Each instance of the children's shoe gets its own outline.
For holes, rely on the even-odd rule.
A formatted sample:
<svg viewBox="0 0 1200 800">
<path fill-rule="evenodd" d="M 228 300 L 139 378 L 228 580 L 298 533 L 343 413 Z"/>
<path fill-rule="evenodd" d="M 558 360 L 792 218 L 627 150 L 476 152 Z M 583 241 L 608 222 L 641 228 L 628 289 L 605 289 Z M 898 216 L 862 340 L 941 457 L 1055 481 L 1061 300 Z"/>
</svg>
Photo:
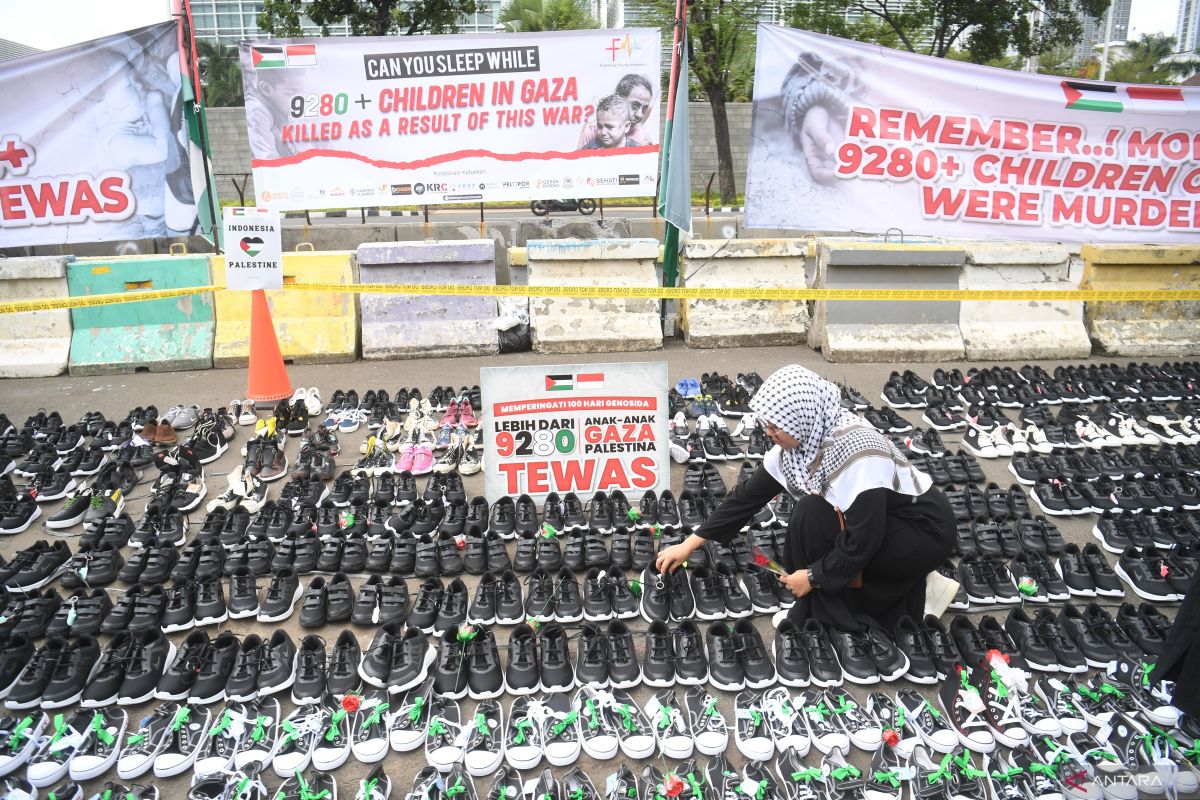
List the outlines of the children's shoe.
<svg viewBox="0 0 1200 800">
<path fill-rule="evenodd" d="M 434 695 L 430 702 L 430 719 L 425 744 L 427 762 L 440 772 L 446 773 L 461 760 L 465 741 L 462 736 L 461 710 L 457 702 Z"/>
<path fill-rule="evenodd" d="M 495 700 L 484 700 L 477 704 L 474 717 L 467 727 L 467 738 L 464 754 L 464 764 L 467 771 L 471 776 L 480 777 L 491 775 L 500 767 L 504 757 L 504 731 L 502 706 Z"/>
<path fill-rule="evenodd" d="M 688 719 L 680 707 L 674 691 L 663 690 L 654 694 L 646 704 L 645 712 L 651 720 L 660 752 L 668 758 L 679 760 L 690 758 L 693 752 L 695 744 L 694 734 L 688 723 Z"/>
<path fill-rule="evenodd" d="M 774 745 L 770 727 L 767 721 L 761 694 L 753 691 L 742 691 L 735 698 L 736 742 L 738 749 L 748 760 L 768 761 L 774 753 Z"/>
<path fill-rule="evenodd" d="M 525 695 L 518 695 L 512 703 L 508 724 L 505 729 L 505 757 L 511 767 L 522 771 L 532 769 L 540 763 L 543 754 L 541 727 L 538 720 L 543 711 L 542 702 Z"/>
<path fill-rule="evenodd" d="M 729 738 L 728 724 L 718 707 L 716 698 L 700 685 L 688 689 L 684 701 L 685 708 L 689 718 L 689 725 L 695 733 L 695 749 L 704 755 L 715 756 L 725 752 Z M 800 719 L 800 726 L 803 730 L 804 754 L 808 751 L 807 730 Z"/>
</svg>

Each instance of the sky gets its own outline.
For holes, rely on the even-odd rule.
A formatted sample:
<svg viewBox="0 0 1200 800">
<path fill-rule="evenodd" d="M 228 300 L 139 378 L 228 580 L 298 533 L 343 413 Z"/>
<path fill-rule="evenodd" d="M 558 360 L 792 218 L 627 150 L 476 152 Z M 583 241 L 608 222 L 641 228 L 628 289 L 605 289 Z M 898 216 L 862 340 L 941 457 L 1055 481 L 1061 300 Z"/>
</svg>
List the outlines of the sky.
<svg viewBox="0 0 1200 800">
<path fill-rule="evenodd" d="M 170 0 L 39 0 L 35 4 L 25 0 L 0 0 L 0 37 L 41 49 L 51 49 L 170 19 Z M 1131 38 L 1152 33 L 1174 34 L 1178 0 L 1131 0 Z"/>
</svg>

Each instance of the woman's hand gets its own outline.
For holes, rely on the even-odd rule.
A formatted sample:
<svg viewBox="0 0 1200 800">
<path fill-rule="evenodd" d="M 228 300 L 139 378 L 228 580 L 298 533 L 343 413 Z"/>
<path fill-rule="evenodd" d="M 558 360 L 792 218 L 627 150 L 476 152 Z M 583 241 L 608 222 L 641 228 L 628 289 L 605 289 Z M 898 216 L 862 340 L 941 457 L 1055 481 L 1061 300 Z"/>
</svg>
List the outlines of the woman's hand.
<svg viewBox="0 0 1200 800">
<path fill-rule="evenodd" d="M 660 573 L 669 573 L 673 572 L 687 561 L 691 554 L 693 549 L 684 542 L 662 549 L 658 554 L 656 560 L 656 567 Z"/>
<path fill-rule="evenodd" d="M 789 573 L 780 575 L 779 579 L 789 591 L 798 598 L 803 597 L 813 590 L 809 582 L 807 569 L 799 569 Z"/>
</svg>

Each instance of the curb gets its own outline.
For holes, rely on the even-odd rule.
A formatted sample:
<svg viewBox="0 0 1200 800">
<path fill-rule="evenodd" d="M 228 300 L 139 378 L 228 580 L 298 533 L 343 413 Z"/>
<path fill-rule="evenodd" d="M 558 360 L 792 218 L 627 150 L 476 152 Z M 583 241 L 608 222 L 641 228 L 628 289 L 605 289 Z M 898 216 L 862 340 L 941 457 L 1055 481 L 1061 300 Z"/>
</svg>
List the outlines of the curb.
<svg viewBox="0 0 1200 800">
<path fill-rule="evenodd" d="M 414 217 L 422 215 L 420 211 L 402 211 L 371 209 L 366 209 L 366 217 Z M 345 210 L 337 211 L 318 211 L 308 212 L 308 219 L 335 218 L 346 218 L 349 213 Z M 307 215 L 302 211 L 288 211 L 283 213 L 283 219 L 304 219 Z"/>
</svg>

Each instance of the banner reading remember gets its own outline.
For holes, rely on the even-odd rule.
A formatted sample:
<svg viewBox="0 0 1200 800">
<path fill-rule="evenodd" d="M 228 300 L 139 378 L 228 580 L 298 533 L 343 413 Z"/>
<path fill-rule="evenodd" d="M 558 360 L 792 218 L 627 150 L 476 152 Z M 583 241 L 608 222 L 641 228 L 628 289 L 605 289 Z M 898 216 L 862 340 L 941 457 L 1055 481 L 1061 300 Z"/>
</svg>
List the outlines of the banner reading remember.
<svg viewBox="0 0 1200 800">
<path fill-rule="evenodd" d="M 759 25 L 753 124 L 746 190 L 746 226 L 879 232 L 894 226 L 908 233 L 1094 242 L 1195 242 L 1200 222 L 1200 89 L 1099 83 L 1010 71 L 911 54 L 771 25 Z"/>
<path fill-rule="evenodd" d="M 258 204 L 281 210 L 585 197 L 653 196 L 657 182 L 661 35 L 657 29 L 606 30 L 527 34 L 254 41 L 241 44 L 248 127 Z"/>
</svg>

